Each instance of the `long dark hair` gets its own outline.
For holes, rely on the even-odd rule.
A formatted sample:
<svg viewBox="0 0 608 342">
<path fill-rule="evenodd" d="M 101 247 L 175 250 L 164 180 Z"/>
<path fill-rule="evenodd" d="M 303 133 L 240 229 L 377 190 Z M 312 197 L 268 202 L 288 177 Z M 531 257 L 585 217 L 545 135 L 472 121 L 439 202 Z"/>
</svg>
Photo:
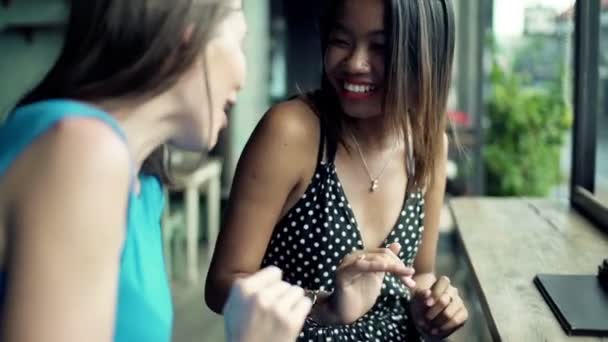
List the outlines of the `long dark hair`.
<svg viewBox="0 0 608 342">
<path fill-rule="evenodd" d="M 129 98 L 146 99 L 169 89 L 196 60 L 214 34 L 217 26 L 230 10 L 223 0 L 86 0 L 73 0 L 63 50 L 56 64 L 42 82 L 22 100 L 21 104 L 52 98 L 73 98 L 83 100 L 125 99 Z M 144 168 L 159 174 L 164 180 L 168 180 L 166 157 L 163 148 L 155 152 L 145 163 Z M 190 24 L 193 30 L 190 41 L 184 45 L 182 36 Z"/>
<path fill-rule="evenodd" d="M 415 164 L 414 184 L 421 187 L 428 185 L 436 164 L 436 157 L 443 144 L 442 136 L 446 128 L 446 108 L 451 80 L 455 40 L 455 31 L 454 16 L 451 0 L 384 0 L 385 8 L 384 26 L 387 38 L 386 71 L 386 96 L 384 100 L 384 114 L 389 126 L 404 137 L 407 146 L 411 138 L 413 149 L 413 157 Z M 343 130 L 340 117 L 328 114 L 342 112 L 334 90 L 323 70 L 321 89 L 313 95 L 313 100 L 322 114 L 322 120 L 326 121 L 329 134 L 342 142 Z M 323 59 L 328 46 L 328 39 L 344 0 L 334 0 L 329 2 L 320 24 Z"/>
</svg>

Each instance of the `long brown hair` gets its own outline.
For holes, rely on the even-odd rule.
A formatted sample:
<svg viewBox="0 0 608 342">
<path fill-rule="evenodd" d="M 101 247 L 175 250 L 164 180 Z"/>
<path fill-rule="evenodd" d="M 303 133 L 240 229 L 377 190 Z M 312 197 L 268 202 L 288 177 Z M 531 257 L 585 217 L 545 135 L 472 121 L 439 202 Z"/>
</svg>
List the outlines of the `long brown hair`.
<svg viewBox="0 0 608 342">
<path fill-rule="evenodd" d="M 412 140 L 415 168 L 414 182 L 418 187 L 423 187 L 432 181 L 432 173 L 436 165 L 436 160 L 443 143 L 443 134 L 447 126 L 446 109 L 451 80 L 455 40 L 454 15 L 451 0 L 384 0 L 385 8 L 385 17 L 384 22 L 388 45 L 385 58 L 386 68 L 386 96 L 384 100 L 384 114 L 389 126 L 404 137 L 407 147 L 408 141 Z M 324 71 L 321 88 L 314 99 L 322 113 L 340 113 L 341 109 L 334 90 Z M 328 44 L 328 37 L 336 22 L 336 18 L 344 0 L 334 0 L 329 3 L 324 16 L 321 19 L 321 43 L 324 57 Z M 343 132 L 340 117 L 324 114 L 322 118 L 327 124 L 329 134 L 342 141 Z"/>
<path fill-rule="evenodd" d="M 51 98 L 73 98 L 83 100 L 99 100 L 135 98 L 143 100 L 169 89 L 196 60 L 214 34 L 217 26 L 232 9 L 222 0 L 86 0 L 73 0 L 63 50 L 57 62 L 45 79 L 20 103 L 24 104 Z M 159 174 L 164 180 L 168 180 L 167 158 L 162 147 L 145 162 L 144 168 Z M 182 36 L 192 24 L 192 35 L 187 45 L 183 43 Z"/>
</svg>

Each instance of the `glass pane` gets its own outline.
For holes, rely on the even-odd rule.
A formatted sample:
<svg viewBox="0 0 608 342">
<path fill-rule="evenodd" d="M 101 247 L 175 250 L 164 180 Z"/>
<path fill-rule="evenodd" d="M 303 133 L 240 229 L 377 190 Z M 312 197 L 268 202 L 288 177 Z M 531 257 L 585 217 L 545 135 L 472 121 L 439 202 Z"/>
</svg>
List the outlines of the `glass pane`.
<svg viewBox="0 0 608 342">
<path fill-rule="evenodd" d="M 487 190 L 490 195 L 507 196 L 544 196 L 565 199 L 569 198 L 569 184 L 571 164 L 571 145 L 573 66 L 572 60 L 574 19 L 573 0 L 522 0 L 518 1 L 494 1 L 494 38 L 492 44 L 492 68 L 489 79 L 486 140 L 484 157 L 487 173 Z"/>
<path fill-rule="evenodd" d="M 597 124 L 596 175 L 596 195 L 600 201 L 608 206 L 608 1 L 602 1 L 602 6 L 599 42 L 599 83 L 598 94 L 599 102 Z"/>
</svg>

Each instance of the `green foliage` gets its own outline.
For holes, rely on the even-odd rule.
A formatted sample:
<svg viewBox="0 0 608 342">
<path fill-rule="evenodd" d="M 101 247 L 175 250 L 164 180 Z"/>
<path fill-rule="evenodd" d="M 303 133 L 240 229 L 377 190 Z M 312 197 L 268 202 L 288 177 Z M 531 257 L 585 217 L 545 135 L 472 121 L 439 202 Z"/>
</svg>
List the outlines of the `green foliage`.
<svg viewBox="0 0 608 342">
<path fill-rule="evenodd" d="M 552 187 L 560 181 L 560 152 L 564 142 L 565 135 L 571 126 L 572 118 L 571 111 L 564 98 L 561 82 L 545 83 L 542 88 L 526 86 L 526 80 L 522 75 L 507 71 L 494 61 L 491 73 L 491 94 L 488 104 L 488 125 L 485 131 L 485 147 L 484 156 L 487 175 L 487 194 L 494 196 L 546 196 Z"/>
</svg>

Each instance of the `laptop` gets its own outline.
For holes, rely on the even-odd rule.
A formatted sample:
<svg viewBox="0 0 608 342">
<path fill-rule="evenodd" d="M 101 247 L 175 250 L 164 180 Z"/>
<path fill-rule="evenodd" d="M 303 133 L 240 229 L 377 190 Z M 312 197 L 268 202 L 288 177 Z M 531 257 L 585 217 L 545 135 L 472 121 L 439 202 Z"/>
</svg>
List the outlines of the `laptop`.
<svg viewBox="0 0 608 342">
<path fill-rule="evenodd" d="M 596 275 L 570 275 L 538 274 L 533 281 L 555 315 L 562 327 L 569 336 L 597 336 L 601 337 L 608 336 L 608 289 L 604 289 L 601 285 L 599 279 Z"/>
</svg>

